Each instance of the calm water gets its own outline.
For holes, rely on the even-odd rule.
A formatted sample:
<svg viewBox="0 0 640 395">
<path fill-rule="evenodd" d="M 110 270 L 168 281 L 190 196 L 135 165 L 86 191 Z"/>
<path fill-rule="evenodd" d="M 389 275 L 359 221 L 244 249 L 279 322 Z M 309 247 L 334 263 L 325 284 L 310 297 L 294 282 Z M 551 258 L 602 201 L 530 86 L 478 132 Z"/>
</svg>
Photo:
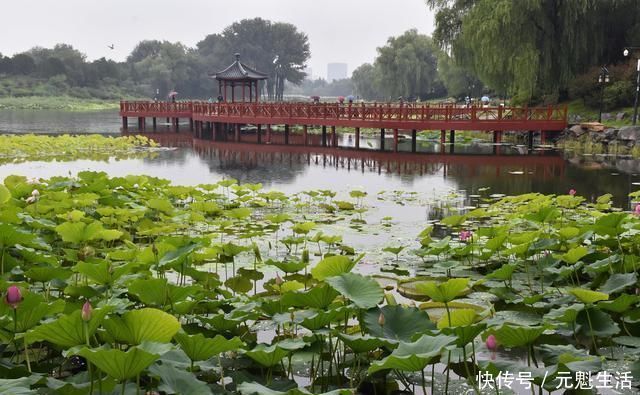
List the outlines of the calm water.
<svg viewBox="0 0 640 395">
<path fill-rule="evenodd" d="M 640 188 L 640 161 L 627 158 L 576 156 L 572 157 L 551 151 L 537 151 L 522 156 L 523 147 L 499 146 L 500 155 L 493 155 L 496 146 L 479 142 L 457 145 L 451 155 L 449 145 L 442 147 L 436 142 L 418 141 L 418 154 L 410 154 L 410 139 L 401 140 L 399 154 L 375 151 L 381 145 L 378 138 L 363 138 L 360 146 L 369 150 L 330 149 L 316 147 L 219 143 L 192 139 L 188 133 L 175 134 L 165 131 L 148 135 L 175 149 L 159 152 L 153 158 L 99 161 L 82 160 L 71 162 L 34 162 L 0 165 L 0 179 L 11 174 L 44 177 L 73 173 L 84 170 L 104 171 L 112 175 L 145 174 L 169 179 L 178 184 L 193 184 L 214 182 L 224 178 L 235 178 L 241 182 L 262 183 L 266 188 L 292 192 L 321 188 L 348 191 L 354 188 L 363 188 L 373 195 L 380 191 L 411 190 L 429 196 L 443 196 L 453 191 L 461 192 L 463 196 L 476 194 L 488 187 L 488 193 L 518 194 L 527 192 L 564 193 L 573 188 L 589 200 L 606 193 L 612 193 L 617 204 L 629 209 L 628 193 Z M 120 134 L 120 119 L 116 111 L 81 113 L 54 111 L 13 111 L 1 110 L 0 115 L 0 133 L 91 133 Z M 354 145 L 352 134 L 339 135 L 340 146 Z M 244 140 L 254 140 L 256 136 L 243 136 Z M 392 142 L 388 138 L 385 148 L 390 149 Z M 282 136 L 273 135 L 274 144 Z M 292 136 L 294 144 L 299 136 Z"/>
</svg>

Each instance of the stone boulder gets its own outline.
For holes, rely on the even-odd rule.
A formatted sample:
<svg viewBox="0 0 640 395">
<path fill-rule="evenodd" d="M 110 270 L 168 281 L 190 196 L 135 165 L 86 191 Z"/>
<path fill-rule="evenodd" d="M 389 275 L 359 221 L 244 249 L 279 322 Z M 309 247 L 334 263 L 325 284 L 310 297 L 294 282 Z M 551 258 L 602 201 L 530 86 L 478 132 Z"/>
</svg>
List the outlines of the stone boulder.
<svg viewBox="0 0 640 395">
<path fill-rule="evenodd" d="M 569 133 L 568 133 L 570 136 L 579 137 L 586 133 L 588 131 L 585 129 L 581 127 L 583 126 L 579 125 L 575 125 L 569 128 Z"/>
<path fill-rule="evenodd" d="M 620 112 L 616 114 L 616 120 L 618 121 L 622 121 L 626 116 L 626 112 Z"/>
<path fill-rule="evenodd" d="M 614 128 L 608 128 L 604 130 L 604 138 L 607 140 L 614 140 L 616 139 L 618 134 L 618 130 Z"/>
<path fill-rule="evenodd" d="M 628 126 L 620 128 L 618 135 L 618 140 L 636 142 L 640 142 L 640 126 Z"/>
</svg>

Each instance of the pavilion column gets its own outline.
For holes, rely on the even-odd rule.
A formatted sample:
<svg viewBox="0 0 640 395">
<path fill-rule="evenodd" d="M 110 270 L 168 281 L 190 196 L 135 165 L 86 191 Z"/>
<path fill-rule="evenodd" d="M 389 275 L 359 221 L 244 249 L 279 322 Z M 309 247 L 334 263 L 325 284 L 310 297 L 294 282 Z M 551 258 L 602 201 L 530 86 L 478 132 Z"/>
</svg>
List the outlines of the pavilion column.
<svg viewBox="0 0 640 395">
<path fill-rule="evenodd" d="M 360 148 L 360 127 L 356 127 L 355 130 L 355 148 L 358 149 Z"/>
<path fill-rule="evenodd" d="M 232 81 L 231 86 L 232 91 L 231 94 L 231 99 L 232 103 L 235 102 L 235 85 Z"/>
<path fill-rule="evenodd" d="M 303 145 L 308 145 L 308 127 L 305 123 L 305 125 L 303 125 Z"/>
<path fill-rule="evenodd" d="M 249 85 L 249 101 L 251 104 L 252 100 L 252 92 L 253 82 L 250 82 Z"/>
<path fill-rule="evenodd" d="M 128 119 L 125 115 L 125 117 L 122 117 L 122 128 L 125 130 L 129 129 L 128 128 Z"/>
<path fill-rule="evenodd" d="M 223 83 L 223 88 L 224 86 L 223 93 L 223 98 L 226 103 L 227 99 L 227 85 L 226 81 L 221 82 Z"/>
<path fill-rule="evenodd" d="M 413 129 L 415 130 L 412 130 L 412 141 L 411 152 L 415 153 L 416 152 L 417 140 L 417 130 Z"/>
<path fill-rule="evenodd" d="M 242 84 L 242 101 L 244 102 L 246 101 L 245 94 L 245 85 L 246 85 L 244 81 Z"/>
</svg>

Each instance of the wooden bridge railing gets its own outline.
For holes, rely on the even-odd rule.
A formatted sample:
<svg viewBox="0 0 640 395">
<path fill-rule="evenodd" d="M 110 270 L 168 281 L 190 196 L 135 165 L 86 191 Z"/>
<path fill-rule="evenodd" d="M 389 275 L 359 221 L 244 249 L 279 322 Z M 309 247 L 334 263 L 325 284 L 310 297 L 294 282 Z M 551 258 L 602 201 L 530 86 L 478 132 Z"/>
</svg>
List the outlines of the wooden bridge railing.
<svg viewBox="0 0 640 395">
<path fill-rule="evenodd" d="M 515 122 L 531 124 L 531 129 L 544 128 L 545 124 L 556 126 L 567 123 L 567 106 L 529 107 L 510 107 L 505 106 L 491 107 L 446 105 L 383 103 L 360 103 L 354 104 L 320 103 L 213 103 L 196 101 L 190 102 L 134 102 L 122 101 L 120 107 L 122 116 L 168 116 L 172 114 L 200 118 L 238 119 L 238 122 L 251 122 L 251 118 L 260 119 L 273 119 L 306 122 L 317 120 L 336 120 L 363 121 L 363 123 L 394 121 L 409 123 L 424 124 L 432 122 L 467 122 L 475 124 L 486 122 Z"/>
</svg>

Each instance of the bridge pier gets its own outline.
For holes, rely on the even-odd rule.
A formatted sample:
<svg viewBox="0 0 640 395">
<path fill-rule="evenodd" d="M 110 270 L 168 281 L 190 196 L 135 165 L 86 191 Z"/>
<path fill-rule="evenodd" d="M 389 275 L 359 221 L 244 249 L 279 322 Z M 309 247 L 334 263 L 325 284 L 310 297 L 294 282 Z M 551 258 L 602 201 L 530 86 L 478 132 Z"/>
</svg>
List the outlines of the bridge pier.
<svg viewBox="0 0 640 395">
<path fill-rule="evenodd" d="M 398 129 L 393 129 L 393 137 L 394 141 L 393 150 L 394 152 L 398 152 L 398 148 L 399 138 Z"/>
<path fill-rule="evenodd" d="M 546 131 L 541 130 L 540 133 L 540 145 L 546 145 Z"/>
<path fill-rule="evenodd" d="M 189 128 L 190 132 L 193 132 L 194 130 L 194 123 L 193 118 L 189 118 Z"/>
<path fill-rule="evenodd" d="M 267 128 L 266 141 L 267 139 L 266 143 L 269 144 L 271 143 L 271 124 L 267 124 Z"/>
<path fill-rule="evenodd" d="M 326 147 L 327 145 L 327 131 L 326 126 L 323 125 L 322 128 L 322 147 Z"/>
<path fill-rule="evenodd" d="M 336 147 L 337 146 L 336 127 L 337 126 L 331 126 L 331 140 L 330 144 L 332 147 Z"/>
<path fill-rule="evenodd" d="M 502 131 L 501 131 L 495 130 L 497 131 L 493 131 L 493 143 L 496 144 L 501 144 L 502 138 Z"/>
<path fill-rule="evenodd" d="M 412 138 L 411 147 L 411 152 L 414 153 L 416 152 L 417 140 L 417 130 L 415 129 L 412 130 L 412 135 L 411 140 Z"/>
<path fill-rule="evenodd" d="M 235 124 L 234 127 L 234 141 L 236 142 L 240 142 L 241 140 L 240 132 L 241 132 L 240 128 L 240 124 Z"/>
<path fill-rule="evenodd" d="M 533 150 L 533 143 L 534 135 L 534 131 L 530 130 L 528 132 L 528 150 Z"/>
<path fill-rule="evenodd" d="M 145 127 L 145 118 L 143 117 L 138 117 L 138 130 L 143 131 L 144 131 Z"/>
<path fill-rule="evenodd" d="M 258 144 L 261 143 L 261 124 L 257 124 L 257 129 L 256 134 L 257 132 L 257 142 Z"/>
<path fill-rule="evenodd" d="M 440 146 L 442 152 L 444 150 L 444 146 L 446 143 L 446 130 L 442 129 L 444 130 L 441 130 L 440 139 Z"/>
<path fill-rule="evenodd" d="M 360 148 L 360 127 L 356 127 L 355 130 L 355 148 L 358 149 Z"/>
<path fill-rule="evenodd" d="M 289 144 L 289 126 L 290 125 L 286 124 L 284 126 L 284 144 L 287 145 Z"/>
<path fill-rule="evenodd" d="M 156 117 L 152 117 L 152 126 L 154 133 L 157 129 L 157 119 Z"/>
<path fill-rule="evenodd" d="M 308 127 L 305 123 L 305 125 L 303 125 L 303 145 L 306 146 L 308 145 Z"/>
<path fill-rule="evenodd" d="M 179 119 L 180 118 L 176 117 L 173 122 L 174 122 L 174 131 L 175 133 L 179 133 Z"/>
<path fill-rule="evenodd" d="M 449 137 L 450 143 L 451 145 L 455 144 L 455 130 L 450 130 L 450 134 Z"/>
<path fill-rule="evenodd" d="M 380 150 L 383 151 L 385 150 L 385 129 L 383 128 L 381 128 L 380 143 Z"/>
</svg>

